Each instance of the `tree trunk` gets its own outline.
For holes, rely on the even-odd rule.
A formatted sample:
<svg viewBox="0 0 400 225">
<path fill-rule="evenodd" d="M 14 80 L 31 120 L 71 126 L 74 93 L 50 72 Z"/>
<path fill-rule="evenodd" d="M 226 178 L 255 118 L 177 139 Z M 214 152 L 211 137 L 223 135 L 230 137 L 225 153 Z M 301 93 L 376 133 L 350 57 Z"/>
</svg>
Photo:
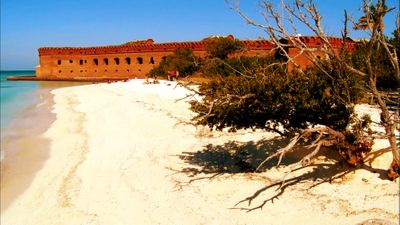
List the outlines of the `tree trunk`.
<svg viewBox="0 0 400 225">
<path fill-rule="evenodd" d="M 399 151 L 396 140 L 395 131 L 397 124 L 397 119 L 391 117 L 389 110 L 386 104 L 383 100 L 381 96 L 381 93 L 377 90 L 376 83 L 373 78 L 370 78 L 370 84 L 371 90 L 376 98 L 376 101 L 380 108 L 382 112 L 381 113 L 381 121 L 385 129 L 386 134 L 389 142 L 393 157 L 393 161 L 388 170 L 388 175 L 391 180 L 393 180 L 399 177 L 400 170 Z"/>
</svg>

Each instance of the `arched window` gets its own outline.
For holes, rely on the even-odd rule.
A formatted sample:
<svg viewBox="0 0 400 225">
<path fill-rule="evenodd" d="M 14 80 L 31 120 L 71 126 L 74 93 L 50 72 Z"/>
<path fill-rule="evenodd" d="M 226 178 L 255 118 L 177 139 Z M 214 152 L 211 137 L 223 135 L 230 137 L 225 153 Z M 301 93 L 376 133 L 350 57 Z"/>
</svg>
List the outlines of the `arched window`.
<svg viewBox="0 0 400 225">
<path fill-rule="evenodd" d="M 126 64 L 130 65 L 131 64 L 131 60 L 130 57 L 126 57 L 128 58 L 125 58 Z"/>
<path fill-rule="evenodd" d="M 104 58 L 103 60 L 105 65 L 108 65 L 108 58 Z"/>
<path fill-rule="evenodd" d="M 57 62 L 58 65 L 61 65 L 61 62 L 63 61 L 59 60 Z"/>
<path fill-rule="evenodd" d="M 155 64 L 154 59 L 152 56 L 150 59 L 150 64 Z"/>
<path fill-rule="evenodd" d="M 119 65 L 119 58 L 114 58 L 115 64 L 118 65 Z"/>
<path fill-rule="evenodd" d="M 82 65 L 83 65 L 83 61 L 84 60 L 80 59 L 79 64 Z"/>
<path fill-rule="evenodd" d="M 93 59 L 94 64 L 97 65 L 98 65 L 98 59 Z"/>
<path fill-rule="evenodd" d="M 143 58 L 141 57 L 137 57 L 137 60 L 138 64 L 143 64 Z"/>
<path fill-rule="evenodd" d="M 69 60 L 69 61 L 72 65 L 73 61 L 73 60 Z"/>
</svg>

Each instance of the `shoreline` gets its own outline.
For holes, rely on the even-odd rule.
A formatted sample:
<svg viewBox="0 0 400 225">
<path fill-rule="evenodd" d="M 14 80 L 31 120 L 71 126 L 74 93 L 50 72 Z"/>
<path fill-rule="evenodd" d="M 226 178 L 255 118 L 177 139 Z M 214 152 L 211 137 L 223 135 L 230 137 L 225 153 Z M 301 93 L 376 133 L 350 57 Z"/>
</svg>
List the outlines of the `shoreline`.
<svg viewBox="0 0 400 225">
<path fill-rule="evenodd" d="M 2 130 L 1 139 L 1 151 L 2 157 L 0 174 L 1 172 L 1 212 L 7 209 L 10 204 L 29 187 L 35 177 L 37 172 L 42 168 L 49 156 L 51 140 L 43 136 L 43 135 L 51 126 L 56 119 L 56 115 L 52 112 L 55 103 L 53 97 L 52 91 L 59 88 L 83 85 L 83 83 L 38 82 L 39 89 L 31 93 L 34 99 L 31 103 L 12 119 L 6 128 Z"/>
<path fill-rule="evenodd" d="M 162 81 L 158 84 L 143 85 L 144 80 L 133 80 L 124 83 L 100 84 L 54 89 L 54 105 L 53 112 L 56 119 L 41 137 L 50 140 L 48 154 L 26 190 L 22 193 L 2 212 L 1 223 L 8 224 L 159 224 L 297 224 L 301 223 L 308 224 L 355 224 L 371 218 L 381 218 L 395 222 L 399 220 L 398 183 L 380 178 L 391 161 L 390 152 L 384 149 L 387 143 L 379 141 L 374 148 L 374 152 L 367 160 L 369 167 L 353 171 L 347 175 L 311 188 L 315 179 L 320 180 L 330 175 L 340 175 L 341 167 L 336 166 L 336 159 L 319 156 L 315 166 L 296 171 L 292 176 L 302 178 L 301 182 L 286 186 L 283 194 L 272 202 L 268 201 L 264 207 L 247 213 L 245 209 L 256 207 L 275 194 L 275 188 L 267 188 L 274 179 L 280 178 L 288 168 L 286 162 L 278 169 L 274 167 L 263 173 L 249 173 L 239 172 L 235 157 L 242 151 L 253 152 L 258 160 L 263 159 L 265 149 L 275 149 L 283 142 L 275 134 L 262 131 L 241 130 L 236 133 L 210 131 L 206 128 L 188 126 L 192 114 L 186 101 L 175 101 L 186 96 L 187 90 L 175 86 L 174 82 Z M 256 196 L 251 203 L 240 201 L 252 196 Z M 221 168 L 215 161 L 225 163 Z"/>
<path fill-rule="evenodd" d="M 35 101 L 19 115 L 13 119 L 2 135 L 1 149 L 4 158 L 1 161 L 1 212 L 3 212 L 13 201 L 16 198 L 26 190 L 35 177 L 36 172 L 40 170 L 49 156 L 49 141 L 41 136 L 51 125 L 56 120 L 55 116 L 51 111 L 54 103 L 52 94 L 47 90 L 39 90 L 34 93 L 39 98 Z"/>
<path fill-rule="evenodd" d="M 56 81 L 77 82 L 106 82 L 125 81 L 131 79 L 133 78 L 131 77 L 122 77 L 118 78 L 108 77 L 80 77 L 68 78 L 48 77 L 38 77 L 35 75 L 32 76 L 9 76 L 8 75 L 7 80 L 12 81 Z"/>
</svg>

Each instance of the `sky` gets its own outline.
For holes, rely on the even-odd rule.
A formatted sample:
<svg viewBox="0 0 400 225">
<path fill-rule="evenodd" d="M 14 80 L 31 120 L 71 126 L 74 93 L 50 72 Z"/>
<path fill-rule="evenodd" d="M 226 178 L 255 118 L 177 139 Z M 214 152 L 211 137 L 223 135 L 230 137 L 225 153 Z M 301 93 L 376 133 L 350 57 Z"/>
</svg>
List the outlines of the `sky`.
<svg viewBox="0 0 400 225">
<path fill-rule="evenodd" d="M 245 20 L 230 8 L 225 0 L 0 0 L 1 23 L 1 42 L 0 70 L 33 70 L 38 63 L 38 47 L 53 47 L 68 46 L 72 47 L 114 45 L 120 44 L 134 40 L 141 40 L 151 38 L 156 42 L 197 41 L 212 35 L 226 35 L 230 34 L 240 39 L 255 39 L 267 36 L 262 29 L 246 24 Z M 362 13 L 358 10 L 362 0 L 315 0 L 322 16 L 324 28 L 329 35 L 339 36 L 343 21 L 343 10 L 347 9 L 354 18 L 358 18 Z M 260 0 L 240 0 L 239 6 L 248 16 L 261 23 L 265 23 L 261 16 Z M 388 35 L 395 29 L 395 13 L 391 13 L 385 20 L 386 24 L 385 29 Z M 387 0 L 387 5 L 399 8 L 399 0 Z M 354 32 L 349 35 L 355 38 L 366 37 L 360 32 Z M 299 32 L 303 35 L 310 35 L 309 31 L 301 28 Z"/>
</svg>

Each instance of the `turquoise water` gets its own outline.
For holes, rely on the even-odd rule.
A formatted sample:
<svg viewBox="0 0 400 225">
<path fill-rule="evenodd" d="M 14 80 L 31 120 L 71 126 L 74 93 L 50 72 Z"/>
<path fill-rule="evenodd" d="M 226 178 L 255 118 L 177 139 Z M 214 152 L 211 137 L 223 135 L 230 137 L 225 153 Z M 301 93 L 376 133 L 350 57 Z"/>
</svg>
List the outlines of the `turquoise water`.
<svg viewBox="0 0 400 225">
<path fill-rule="evenodd" d="M 34 108 L 42 102 L 42 97 L 50 95 L 51 90 L 57 88 L 87 84 L 89 83 L 77 82 L 68 82 L 46 81 L 8 81 L 6 78 L 9 76 L 31 76 L 35 75 L 35 71 L 24 71 L 0 71 L 0 77 L 1 81 L 0 88 L 0 110 L 1 128 L 2 134 L 10 125 L 10 123 L 23 113 L 27 113 L 26 111 L 33 107 Z"/>
<path fill-rule="evenodd" d="M 85 84 L 86 83 L 70 82 L 40 81 L 6 81 L 7 76 L 31 76 L 35 74 L 35 71 L 1 71 L 0 98 L 1 142 L 0 157 L 2 160 L 7 153 L 16 149 L 26 148 L 27 140 L 33 141 L 32 137 L 36 137 L 45 131 L 50 125 L 56 116 L 50 112 L 53 103 L 51 91 L 56 88 L 72 86 Z M 20 146 L 15 143 L 21 143 L 25 143 L 25 146 Z"/>
<path fill-rule="evenodd" d="M 7 81 L 6 78 L 8 76 L 31 76 L 35 74 L 35 71 L 0 71 L 0 109 L 1 131 L 2 135 L 6 132 L 5 129 L 9 126 L 11 121 L 24 111 L 24 109 L 28 108 L 33 104 L 38 101 L 38 97 L 37 92 L 40 87 L 37 81 Z"/>
</svg>

